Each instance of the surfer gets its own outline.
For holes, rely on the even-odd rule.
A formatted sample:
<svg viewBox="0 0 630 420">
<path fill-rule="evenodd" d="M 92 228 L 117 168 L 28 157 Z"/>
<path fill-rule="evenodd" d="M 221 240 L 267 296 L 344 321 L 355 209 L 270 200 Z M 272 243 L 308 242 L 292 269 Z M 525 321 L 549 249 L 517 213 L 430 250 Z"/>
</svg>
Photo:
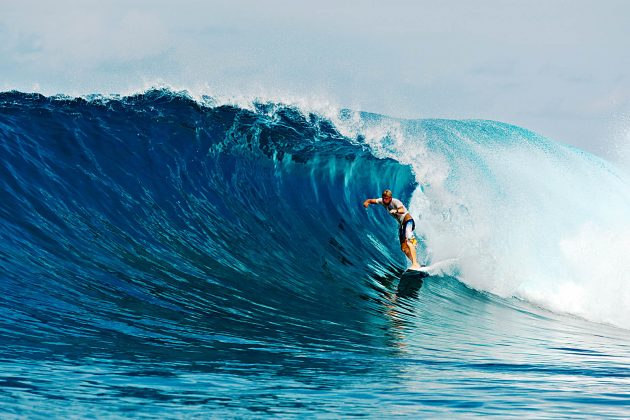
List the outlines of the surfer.
<svg viewBox="0 0 630 420">
<path fill-rule="evenodd" d="M 379 204 L 385 207 L 391 216 L 395 218 L 399 224 L 399 237 L 401 249 L 412 263 L 410 269 L 415 270 L 420 270 L 421 268 L 417 261 L 416 252 L 416 247 L 417 241 L 413 233 L 415 229 L 415 222 L 411 215 L 401 201 L 393 197 L 391 190 L 387 189 L 382 193 L 382 197 L 377 199 L 366 199 L 363 204 L 366 209 L 371 204 Z"/>
</svg>

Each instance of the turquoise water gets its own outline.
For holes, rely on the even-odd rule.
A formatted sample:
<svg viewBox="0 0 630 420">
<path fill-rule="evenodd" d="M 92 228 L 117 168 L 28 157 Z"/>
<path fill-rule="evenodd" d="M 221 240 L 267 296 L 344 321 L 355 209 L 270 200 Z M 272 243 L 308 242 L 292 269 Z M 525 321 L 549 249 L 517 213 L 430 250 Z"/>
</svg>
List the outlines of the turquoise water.
<svg viewBox="0 0 630 420">
<path fill-rule="evenodd" d="M 330 116 L 272 104 L 255 104 L 251 107 L 206 105 L 171 91 L 151 91 L 125 98 L 50 98 L 13 92 L 0 95 L 0 371 L 0 414 L 24 417 L 380 417 L 525 416 L 537 418 L 628 417 L 630 413 L 630 337 L 623 236 L 628 212 L 626 177 L 601 160 L 516 127 L 490 121 L 400 120 L 346 111 Z M 397 245 L 395 222 L 379 208 L 364 209 L 360 203 L 388 187 L 409 206 L 416 219 L 422 261 L 440 267 L 411 293 L 400 293 L 399 278 L 407 264 Z"/>
</svg>

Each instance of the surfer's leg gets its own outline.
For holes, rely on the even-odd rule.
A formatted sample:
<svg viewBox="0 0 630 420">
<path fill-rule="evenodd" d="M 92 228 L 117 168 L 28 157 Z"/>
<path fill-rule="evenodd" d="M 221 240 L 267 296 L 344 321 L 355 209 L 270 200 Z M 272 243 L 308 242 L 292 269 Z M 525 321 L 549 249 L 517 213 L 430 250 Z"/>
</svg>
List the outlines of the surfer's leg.
<svg viewBox="0 0 630 420">
<path fill-rule="evenodd" d="M 405 235 L 405 226 L 404 224 L 400 226 L 399 231 L 399 239 L 402 252 L 413 262 L 407 242 Z"/>
<path fill-rule="evenodd" d="M 420 269 L 420 265 L 417 262 L 417 257 L 416 253 L 415 244 L 410 240 L 405 240 L 405 242 L 401 243 L 401 249 L 407 257 L 411 262 L 412 263 L 411 268 L 416 269 Z"/>
<path fill-rule="evenodd" d="M 409 245 L 408 244 L 406 240 L 405 242 L 401 243 L 401 249 L 403 252 L 407 257 L 413 264 L 413 260 Z"/>
<path fill-rule="evenodd" d="M 411 269 L 420 269 L 420 266 L 417 261 L 417 255 L 415 243 L 411 240 L 407 240 L 405 245 L 408 250 L 409 250 L 407 255 L 411 261 L 412 263 Z"/>
<path fill-rule="evenodd" d="M 411 260 L 412 264 L 411 269 L 420 269 L 420 265 L 418 264 L 417 259 L 416 244 L 417 242 L 414 236 L 413 231 L 415 227 L 415 223 L 412 218 L 405 223 L 403 227 L 404 231 L 402 232 L 401 239 L 401 248 L 406 255 Z"/>
</svg>

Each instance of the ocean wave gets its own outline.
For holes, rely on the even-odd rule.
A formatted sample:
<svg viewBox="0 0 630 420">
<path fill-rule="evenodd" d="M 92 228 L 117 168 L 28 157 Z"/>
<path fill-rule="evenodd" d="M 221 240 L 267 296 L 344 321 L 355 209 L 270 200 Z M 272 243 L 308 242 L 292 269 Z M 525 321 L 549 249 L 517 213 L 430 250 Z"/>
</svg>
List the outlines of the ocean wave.
<svg viewBox="0 0 630 420">
<path fill-rule="evenodd" d="M 282 336 L 307 337 L 317 322 L 340 327 L 321 329 L 348 341 L 349 326 L 362 320 L 349 306 L 365 301 L 359 297 L 371 292 L 375 274 L 394 277 L 402 270 L 393 227 L 383 228 L 378 215 L 368 215 L 361 206 L 362 200 L 387 186 L 395 189 L 407 200 L 416 185 L 410 168 L 392 160 L 375 158 L 366 146 L 347 140 L 327 121 L 289 107 L 275 107 L 272 113 L 263 104 L 255 111 L 229 106 L 208 107 L 171 92 L 154 91 L 123 99 L 90 100 L 9 93 L 1 96 L 2 204 L 3 306 L 14 337 L 47 340 L 60 334 L 75 342 L 99 344 L 104 335 L 113 334 L 138 342 L 187 346 L 201 337 L 216 336 L 248 342 L 282 340 Z"/>
<path fill-rule="evenodd" d="M 617 255 L 626 242 L 610 233 L 627 226 L 628 198 L 626 176 L 592 155 L 550 141 L 524 129 L 491 121 L 403 120 L 346 110 L 323 112 L 258 100 L 245 107 L 206 98 L 194 100 L 184 92 L 156 89 L 129 96 L 52 97 L 14 92 L 0 94 L 0 144 L 2 148 L 1 223 L 4 301 L 13 318 L 45 319 L 65 334 L 81 337 L 106 329 L 133 336 L 179 341 L 155 326 L 186 319 L 203 331 L 231 335 L 245 322 L 249 336 L 269 336 L 269 329 L 259 317 L 297 319 L 303 327 L 317 320 L 340 326 L 338 337 L 354 329 L 347 326 L 365 321 L 355 312 L 337 310 L 376 299 L 406 266 L 397 244 L 395 227 L 383 212 L 362 209 L 362 200 L 390 187 L 410 208 L 417 221 L 423 262 L 457 259 L 457 278 L 469 287 L 506 297 L 519 296 L 550 309 L 573 313 L 593 320 L 628 327 L 630 298 L 623 290 L 626 263 L 622 257 L 599 264 L 608 255 Z M 23 334 L 47 336 L 49 329 L 16 322 Z"/>
</svg>

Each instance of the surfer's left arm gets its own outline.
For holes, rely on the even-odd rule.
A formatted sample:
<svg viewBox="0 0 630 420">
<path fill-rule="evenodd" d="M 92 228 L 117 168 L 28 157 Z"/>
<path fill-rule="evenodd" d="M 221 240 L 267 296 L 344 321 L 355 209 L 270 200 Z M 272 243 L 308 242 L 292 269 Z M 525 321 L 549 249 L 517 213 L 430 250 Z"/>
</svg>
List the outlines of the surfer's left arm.
<svg viewBox="0 0 630 420">
<path fill-rule="evenodd" d="M 371 204 L 379 204 L 379 203 L 378 199 L 366 199 L 363 204 L 363 205 L 366 209 Z"/>
</svg>

